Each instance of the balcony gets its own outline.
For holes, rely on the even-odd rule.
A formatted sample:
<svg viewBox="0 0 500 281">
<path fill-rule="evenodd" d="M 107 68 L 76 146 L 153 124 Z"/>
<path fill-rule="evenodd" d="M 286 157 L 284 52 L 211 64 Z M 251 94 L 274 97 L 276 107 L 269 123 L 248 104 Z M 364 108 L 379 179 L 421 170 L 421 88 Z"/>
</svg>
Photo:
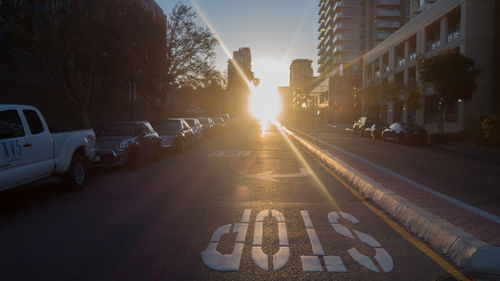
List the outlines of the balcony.
<svg viewBox="0 0 500 281">
<path fill-rule="evenodd" d="M 378 40 L 384 40 L 388 38 L 392 33 L 383 31 L 377 31 L 375 37 Z"/>
<path fill-rule="evenodd" d="M 336 2 L 333 7 L 333 8 L 334 13 L 338 8 L 343 7 L 347 6 L 345 5 L 347 4 L 343 1 L 338 1 L 340 2 Z"/>
<path fill-rule="evenodd" d="M 438 40 L 436 41 L 435 41 L 431 43 L 427 44 L 427 51 L 431 51 L 437 49 L 441 46 L 441 42 Z"/>
<path fill-rule="evenodd" d="M 378 20 L 380 21 L 376 21 L 375 24 L 377 28 L 399 28 L 401 25 L 399 21 L 382 21 Z"/>
<path fill-rule="evenodd" d="M 338 42 L 339 42 L 343 40 L 344 40 L 344 36 L 342 34 L 338 34 L 334 36 L 332 42 L 332 44 L 336 44 L 338 40 Z"/>
<path fill-rule="evenodd" d="M 399 17 L 400 15 L 400 10 L 395 10 L 397 9 L 392 10 L 382 9 L 377 9 L 376 13 L 375 14 L 376 17 Z"/>
<path fill-rule="evenodd" d="M 343 24 L 338 24 L 334 25 L 334 26 L 332 30 L 333 35 L 334 34 L 338 31 L 341 31 L 339 30 L 344 28 Z"/>
<path fill-rule="evenodd" d="M 388 6 L 401 5 L 401 2 L 398 0 L 378 0 L 376 4 L 378 6 Z"/>
<path fill-rule="evenodd" d="M 451 33 L 447 35 L 447 43 L 448 43 L 458 40 L 460 36 L 460 31 L 458 30 L 456 31 Z"/>
<path fill-rule="evenodd" d="M 406 62 L 405 58 L 398 58 L 397 61 L 397 66 L 403 66 Z"/>
</svg>

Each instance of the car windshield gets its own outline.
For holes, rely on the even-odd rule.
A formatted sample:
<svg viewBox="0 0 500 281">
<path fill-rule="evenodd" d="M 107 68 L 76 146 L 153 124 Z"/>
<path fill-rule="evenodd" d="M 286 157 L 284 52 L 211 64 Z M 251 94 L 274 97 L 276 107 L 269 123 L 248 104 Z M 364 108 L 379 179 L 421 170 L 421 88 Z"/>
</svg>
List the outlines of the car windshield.
<svg viewBox="0 0 500 281">
<path fill-rule="evenodd" d="M 198 118 L 199 122 L 203 125 L 207 125 L 210 124 L 209 119 L 207 118 Z"/>
<path fill-rule="evenodd" d="M 423 129 L 419 126 L 415 124 L 409 123 L 404 123 L 403 126 L 403 128 L 410 130 L 421 130 Z"/>
<path fill-rule="evenodd" d="M 136 132 L 135 131 L 135 125 L 129 124 L 106 124 L 99 126 L 96 130 L 96 136 L 101 137 L 107 137 L 126 136 L 135 136 Z"/>
<path fill-rule="evenodd" d="M 179 131 L 181 128 L 181 121 L 179 120 L 170 120 L 164 123 L 158 124 L 154 126 L 155 131 L 159 133 L 170 133 Z"/>
</svg>

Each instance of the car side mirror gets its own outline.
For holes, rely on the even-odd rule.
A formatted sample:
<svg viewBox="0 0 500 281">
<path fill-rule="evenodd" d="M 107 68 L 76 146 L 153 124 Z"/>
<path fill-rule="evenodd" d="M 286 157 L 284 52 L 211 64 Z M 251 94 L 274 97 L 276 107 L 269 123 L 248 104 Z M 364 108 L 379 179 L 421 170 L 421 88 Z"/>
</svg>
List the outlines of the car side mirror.
<svg viewBox="0 0 500 281">
<path fill-rule="evenodd" d="M 11 127 L 5 125 L 1 125 L 0 128 L 0 138 L 8 138 L 14 136 L 13 131 Z"/>
</svg>

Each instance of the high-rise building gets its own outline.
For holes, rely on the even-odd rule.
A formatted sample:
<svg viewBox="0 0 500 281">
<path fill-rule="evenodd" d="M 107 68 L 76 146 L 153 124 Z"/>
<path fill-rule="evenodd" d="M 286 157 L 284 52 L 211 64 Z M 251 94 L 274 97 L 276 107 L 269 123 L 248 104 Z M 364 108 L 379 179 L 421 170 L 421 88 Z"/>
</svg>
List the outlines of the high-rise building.
<svg viewBox="0 0 500 281">
<path fill-rule="evenodd" d="M 411 0 L 410 7 L 410 17 L 413 18 L 430 7 L 431 5 L 437 1 L 438 0 Z"/>
<path fill-rule="evenodd" d="M 304 101 L 305 103 L 306 95 L 307 91 L 311 85 L 314 78 L 313 77 L 312 61 L 305 59 L 297 59 L 293 60 L 290 66 L 290 73 L 289 90 L 291 94 L 292 104 L 293 108 L 299 108 Z"/>
<path fill-rule="evenodd" d="M 228 60 L 228 82 L 229 104 L 233 113 L 241 113 L 246 111 L 248 96 L 250 92 L 249 84 L 253 79 L 253 73 L 251 69 L 251 55 L 250 48 L 244 47 L 233 52 L 233 58 Z"/>
<path fill-rule="evenodd" d="M 333 85 L 329 85 L 330 91 L 329 95 L 330 106 L 334 108 L 343 108 L 342 112 L 332 111 L 332 118 L 339 122 L 350 122 L 354 116 L 352 110 L 354 91 L 353 89 L 360 88 L 362 83 L 362 58 L 365 53 L 384 40 L 409 20 L 409 0 L 319 0 L 319 38 L 320 42 L 318 46 L 319 66 L 318 70 L 321 80 L 331 77 Z"/>
</svg>

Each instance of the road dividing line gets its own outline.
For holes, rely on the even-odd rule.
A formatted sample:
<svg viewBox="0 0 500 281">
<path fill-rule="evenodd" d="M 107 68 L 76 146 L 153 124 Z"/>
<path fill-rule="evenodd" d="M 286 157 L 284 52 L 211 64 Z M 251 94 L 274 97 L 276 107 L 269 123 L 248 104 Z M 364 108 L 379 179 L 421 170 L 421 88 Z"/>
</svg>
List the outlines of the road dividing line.
<svg viewBox="0 0 500 281">
<path fill-rule="evenodd" d="M 390 218 L 374 205 L 364 199 L 357 191 L 338 175 L 323 163 L 312 153 L 305 149 L 304 149 L 318 164 L 339 182 L 370 210 L 381 219 L 395 231 L 405 239 L 430 258 L 442 268 L 456 279 L 462 281 L 470 281 L 470 279 L 456 269 L 439 255 L 437 254 L 425 244 L 414 237 Z"/>
<path fill-rule="evenodd" d="M 223 236 L 230 233 L 231 224 L 223 225 L 215 230 L 206 249 L 201 253 L 203 262 L 211 269 L 219 271 L 238 271 L 239 269 L 241 258 L 248 229 L 248 223 L 251 212 L 251 209 L 246 209 L 243 214 L 241 223 L 236 223 L 233 229 L 232 233 L 238 233 L 236 239 L 232 254 L 221 254 L 217 249 L 218 244 Z"/>
</svg>

